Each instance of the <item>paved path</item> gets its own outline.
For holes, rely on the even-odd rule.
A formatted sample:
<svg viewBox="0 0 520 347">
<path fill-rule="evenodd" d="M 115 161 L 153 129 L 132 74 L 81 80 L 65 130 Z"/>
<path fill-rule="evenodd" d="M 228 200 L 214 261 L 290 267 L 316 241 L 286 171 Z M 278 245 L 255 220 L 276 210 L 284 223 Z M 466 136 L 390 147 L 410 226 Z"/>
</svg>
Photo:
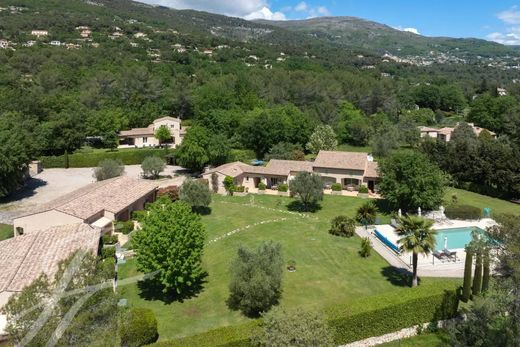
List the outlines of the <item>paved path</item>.
<svg viewBox="0 0 520 347">
<path fill-rule="evenodd" d="M 356 227 L 356 234 L 361 237 L 368 237 L 370 238 L 373 249 L 377 252 L 392 266 L 404 272 L 411 273 L 411 266 L 398 256 L 371 233 L 372 229 L 365 230 L 365 227 Z M 427 266 L 418 266 L 418 275 L 425 277 L 439 277 L 462 278 L 464 270 L 460 262 L 458 263 L 429 265 Z"/>
<path fill-rule="evenodd" d="M 93 168 L 79 168 L 61 169 L 46 169 L 42 172 L 29 180 L 26 187 L 15 194 L 8 200 L 0 201 L 0 223 L 12 224 L 13 218 L 28 212 L 38 206 L 49 202 L 59 197 L 71 192 L 95 181 L 93 174 Z M 179 185 L 183 182 L 186 176 L 183 168 L 176 166 L 167 166 L 163 174 L 171 176 L 173 178 L 161 179 L 157 180 L 158 186 Z M 125 167 L 125 174 L 131 177 L 140 178 L 141 169 L 140 165 L 130 165 Z"/>
</svg>

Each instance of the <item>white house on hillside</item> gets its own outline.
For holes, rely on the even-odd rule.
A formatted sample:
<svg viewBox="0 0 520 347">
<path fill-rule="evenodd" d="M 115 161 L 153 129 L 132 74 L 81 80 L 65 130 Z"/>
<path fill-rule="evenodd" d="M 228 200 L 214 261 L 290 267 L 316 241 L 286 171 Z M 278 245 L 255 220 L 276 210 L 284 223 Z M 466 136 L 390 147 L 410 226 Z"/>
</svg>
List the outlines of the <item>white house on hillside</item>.
<svg viewBox="0 0 520 347">
<path fill-rule="evenodd" d="M 166 126 L 169 130 L 172 136 L 171 140 L 165 143 L 174 148 L 180 144 L 185 134 L 185 129 L 182 128 L 180 119 L 172 117 L 163 117 L 156 120 L 146 128 L 133 128 L 129 130 L 124 130 L 119 133 L 119 137 L 120 143 L 119 148 L 138 147 L 152 147 L 160 145 L 159 140 L 155 136 L 155 132 L 162 126 Z"/>
</svg>

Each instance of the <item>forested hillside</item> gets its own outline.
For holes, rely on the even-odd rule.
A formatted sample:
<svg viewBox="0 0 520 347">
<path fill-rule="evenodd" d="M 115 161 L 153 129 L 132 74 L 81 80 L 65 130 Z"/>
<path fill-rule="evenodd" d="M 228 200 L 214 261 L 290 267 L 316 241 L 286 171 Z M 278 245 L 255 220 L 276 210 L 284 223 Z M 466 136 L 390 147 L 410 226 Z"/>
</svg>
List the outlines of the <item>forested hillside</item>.
<svg viewBox="0 0 520 347">
<path fill-rule="evenodd" d="M 0 4 L 0 103 L 0 194 L 6 194 L 20 183 L 20 168 L 31 159 L 44 155 L 71 153 L 84 145 L 86 136 L 102 138 L 101 146 L 113 147 L 118 130 L 147 125 L 158 116 L 171 115 L 181 117 L 185 125 L 192 125 L 178 156 L 198 159 L 193 168 L 230 161 L 230 150 L 252 150 L 260 157 L 307 151 L 305 146 L 316 126 L 323 123 L 333 127 L 341 143 L 372 147 L 417 146 L 416 126 L 422 124 L 441 126 L 464 120 L 473 121 L 502 135 L 501 146 L 514 154 L 520 139 L 520 90 L 515 82 L 520 79 L 519 71 L 502 66 L 477 63 L 435 63 L 425 66 L 386 58 L 369 47 L 350 48 L 332 41 L 269 25 L 195 11 L 179 11 L 121 0 L 110 1 L 2 0 Z M 502 194 L 508 191 L 490 178 L 489 188 Z M 505 88 L 509 95 L 498 97 L 497 87 Z M 517 175 L 509 184 L 520 192 Z M 32 30 L 48 32 L 37 37 Z M 393 143 L 381 143 L 381 139 L 392 139 Z M 507 172 L 519 173 L 510 165 Z"/>
</svg>

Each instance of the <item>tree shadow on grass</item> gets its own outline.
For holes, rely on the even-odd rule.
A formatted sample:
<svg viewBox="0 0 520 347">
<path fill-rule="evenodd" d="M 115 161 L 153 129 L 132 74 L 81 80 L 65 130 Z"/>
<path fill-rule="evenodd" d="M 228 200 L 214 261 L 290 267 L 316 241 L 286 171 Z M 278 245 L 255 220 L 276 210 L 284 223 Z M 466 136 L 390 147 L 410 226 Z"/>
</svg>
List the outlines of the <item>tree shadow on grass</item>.
<svg viewBox="0 0 520 347">
<path fill-rule="evenodd" d="M 209 276 L 204 272 L 198 282 L 181 294 L 177 294 L 174 290 L 170 290 L 167 294 L 163 292 L 163 286 L 156 278 L 147 278 L 136 283 L 139 289 L 139 296 L 143 299 L 149 301 L 161 301 L 167 304 L 175 302 L 183 302 L 194 297 L 197 297 L 199 293 L 203 290 L 204 286 L 207 282 L 206 278 Z"/>
<path fill-rule="evenodd" d="M 381 273 L 391 284 L 395 286 L 406 287 L 411 287 L 412 281 L 412 273 L 406 269 L 393 267 L 394 266 L 387 266 L 382 269 Z M 420 283 L 420 277 L 417 282 Z"/>
<path fill-rule="evenodd" d="M 322 207 L 320 204 L 316 203 L 306 205 L 301 202 L 302 201 L 296 200 L 294 200 L 287 204 L 287 208 L 289 211 L 296 212 L 309 212 L 314 213 L 322 209 Z"/>
<path fill-rule="evenodd" d="M 193 206 L 192 208 L 193 212 L 198 214 L 202 216 L 203 215 L 210 215 L 212 211 L 211 207 L 207 206 Z"/>
</svg>

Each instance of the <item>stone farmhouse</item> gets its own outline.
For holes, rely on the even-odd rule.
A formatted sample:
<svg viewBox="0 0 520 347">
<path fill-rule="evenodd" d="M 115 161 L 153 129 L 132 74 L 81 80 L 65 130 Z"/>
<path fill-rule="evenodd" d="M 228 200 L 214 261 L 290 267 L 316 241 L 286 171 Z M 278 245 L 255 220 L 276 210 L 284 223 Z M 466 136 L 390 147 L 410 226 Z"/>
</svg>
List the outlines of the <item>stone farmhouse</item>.
<svg viewBox="0 0 520 347">
<path fill-rule="evenodd" d="M 218 193 L 225 193 L 223 182 L 226 176 L 232 177 L 236 186 L 244 186 L 248 192 L 257 192 L 260 182 L 266 185 L 267 189 L 276 189 L 279 184 L 286 184 L 300 172 L 316 172 L 323 178 L 325 190 L 335 183 L 339 183 L 344 190 L 356 190 L 361 186 L 367 186 L 373 193 L 376 189 L 376 183 L 378 179 L 377 164 L 368 153 L 343 152 L 331 151 L 320 151 L 314 162 L 306 161 L 280 160 L 270 160 L 266 166 L 254 166 L 238 162 L 228 163 L 206 171 L 202 177 L 208 181 L 211 188 L 213 179 L 218 179 Z"/>
<path fill-rule="evenodd" d="M 124 130 L 119 133 L 120 148 L 139 147 L 137 148 L 146 147 L 153 147 L 161 145 L 154 135 L 160 126 L 165 126 L 169 129 L 172 136 L 171 140 L 163 143 L 174 148 L 180 144 L 186 132 L 187 128 L 182 128 L 180 119 L 172 117 L 163 117 L 152 121 L 154 122 L 145 128 L 133 128 L 129 130 Z"/>
<path fill-rule="evenodd" d="M 458 122 L 455 127 L 434 128 L 423 126 L 419 126 L 420 134 L 421 138 L 430 137 L 441 141 L 448 142 L 451 140 L 451 136 L 453 132 L 459 124 Z M 467 123 L 473 130 L 476 136 L 479 136 L 481 132 L 485 130 L 490 134 L 492 138 L 497 138 L 495 133 L 484 128 L 478 127 L 473 124 L 475 123 Z"/>
<path fill-rule="evenodd" d="M 57 199 L 28 214 L 14 219 L 14 227 L 16 237 L 37 232 L 54 227 L 73 224 L 84 223 L 105 232 L 112 231 L 112 221 L 125 221 L 130 219 L 132 211 L 143 210 L 145 203 L 154 201 L 156 197 L 156 183 L 123 176 L 90 184 Z"/>
</svg>

